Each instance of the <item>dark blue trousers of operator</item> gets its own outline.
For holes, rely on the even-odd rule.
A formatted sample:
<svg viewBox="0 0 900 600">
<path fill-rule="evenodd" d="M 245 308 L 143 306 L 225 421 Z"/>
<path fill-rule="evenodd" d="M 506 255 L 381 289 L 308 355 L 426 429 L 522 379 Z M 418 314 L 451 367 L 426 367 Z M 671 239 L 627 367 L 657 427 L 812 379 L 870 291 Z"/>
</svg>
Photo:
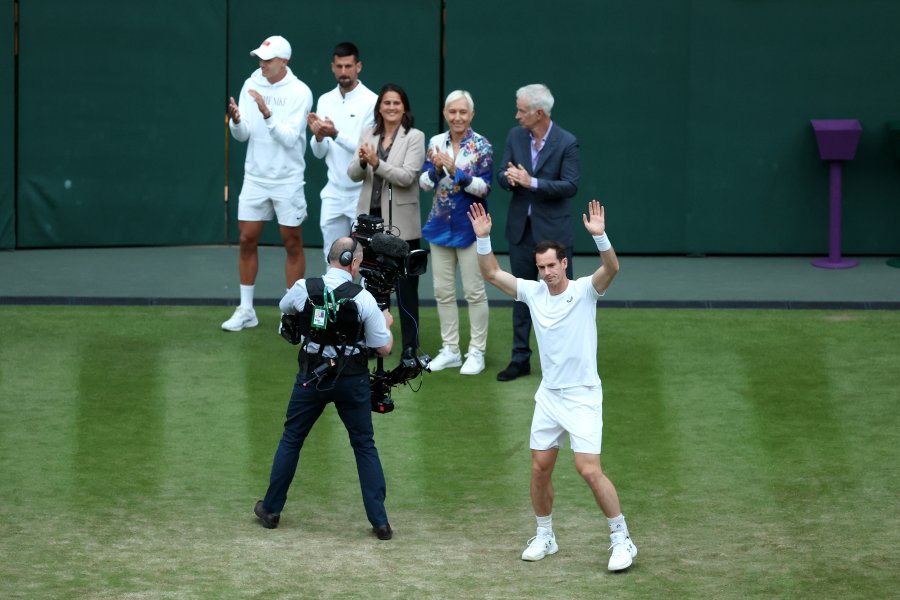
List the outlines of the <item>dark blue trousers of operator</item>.
<svg viewBox="0 0 900 600">
<path fill-rule="evenodd" d="M 307 388 L 302 385 L 307 379 L 304 373 L 298 373 L 286 414 L 283 434 L 275 454 L 270 477 L 270 483 L 263 502 L 264 509 L 272 513 L 280 513 L 286 501 L 287 493 L 296 472 L 301 448 L 311 429 L 329 402 L 333 402 L 346 429 L 355 455 L 360 486 L 367 517 L 374 528 L 388 523 L 384 502 L 386 494 L 386 484 L 380 459 L 374 443 L 374 433 L 371 415 L 371 398 L 368 373 L 326 379 L 318 383 L 320 388 L 334 388 L 322 391 L 316 390 L 316 382 L 311 382 Z"/>
</svg>

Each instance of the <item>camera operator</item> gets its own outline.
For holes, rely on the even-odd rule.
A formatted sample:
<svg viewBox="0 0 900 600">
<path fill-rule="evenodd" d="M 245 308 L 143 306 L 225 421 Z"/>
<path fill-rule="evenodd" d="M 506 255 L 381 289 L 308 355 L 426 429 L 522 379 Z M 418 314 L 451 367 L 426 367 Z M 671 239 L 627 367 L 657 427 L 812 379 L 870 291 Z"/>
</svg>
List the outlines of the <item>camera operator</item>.
<svg viewBox="0 0 900 600">
<path fill-rule="evenodd" d="M 388 311 L 379 309 L 372 294 L 353 282 L 362 263 L 363 249 L 354 238 L 343 237 L 334 242 L 328 254 L 329 268 L 322 278 L 300 279 L 280 301 L 280 310 L 287 315 L 299 314 L 300 328 L 311 323 L 302 340 L 298 359 L 300 366 L 287 411 L 283 433 L 275 455 L 265 499 L 257 502 L 254 511 L 264 527 L 272 529 L 278 526 L 282 509 L 298 464 L 300 451 L 309 432 L 329 402 L 333 402 L 346 428 L 354 451 L 365 510 L 374 532 L 381 541 L 393 537 L 384 506 L 386 487 L 382 466 L 375 446 L 371 410 L 371 396 L 367 363 L 367 348 L 372 348 L 381 356 L 389 355 L 393 343 L 390 329 L 394 319 Z M 355 304 L 358 319 L 348 338 L 347 320 L 339 318 L 350 302 Z M 336 336 L 348 342 L 344 344 L 318 344 L 312 339 L 334 340 Z"/>
</svg>

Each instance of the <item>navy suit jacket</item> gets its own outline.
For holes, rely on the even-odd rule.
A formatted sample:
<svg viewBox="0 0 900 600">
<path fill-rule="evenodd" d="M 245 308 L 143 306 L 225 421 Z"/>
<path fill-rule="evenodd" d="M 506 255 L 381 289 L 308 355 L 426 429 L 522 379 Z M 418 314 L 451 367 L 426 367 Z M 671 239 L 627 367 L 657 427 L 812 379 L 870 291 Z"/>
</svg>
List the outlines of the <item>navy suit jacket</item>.
<svg viewBox="0 0 900 600">
<path fill-rule="evenodd" d="M 574 229 L 569 199 L 576 195 L 580 172 L 580 164 L 578 143 L 575 137 L 554 122 L 544 146 L 539 155 L 536 168 L 532 169 L 529 131 L 517 125 L 508 134 L 497 180 L 502 188 L 512 192 L 506 227 L 507 240 L 511 244 L 519 244 L 523 238 L 530 205 L 532 230 L 536 243 L 547 239 L 557 241 L 568 247 L 574 245 Z M 521 164 L 531 175 L 539 180 L 538 188 L 534 190 L 517 186 L 511 187 L 505 175 L 509 161 L 516 165 Z"/>
</svg>

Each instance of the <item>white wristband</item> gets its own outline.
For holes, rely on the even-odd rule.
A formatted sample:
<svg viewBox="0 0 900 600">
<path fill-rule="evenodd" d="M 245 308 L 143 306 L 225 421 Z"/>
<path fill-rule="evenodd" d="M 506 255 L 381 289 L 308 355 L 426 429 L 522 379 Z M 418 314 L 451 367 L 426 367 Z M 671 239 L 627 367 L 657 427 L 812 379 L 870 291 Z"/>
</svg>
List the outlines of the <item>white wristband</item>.
<svg viewBox="0 0 900 600">
<path fill-rule="evenodd" d="M 602 252 L 607 251 L 611 249 L 611 244 L 605 232 L 603 235 L 597 236 L 592 236 L 599 251 Z"/>
<path fill-rule="evenodd" d="M 476 250 L 477 254 L 484 255 L 490 254 L 492 251 L 491 241 L 490 237 L 476 237 Z"/>
</svg>

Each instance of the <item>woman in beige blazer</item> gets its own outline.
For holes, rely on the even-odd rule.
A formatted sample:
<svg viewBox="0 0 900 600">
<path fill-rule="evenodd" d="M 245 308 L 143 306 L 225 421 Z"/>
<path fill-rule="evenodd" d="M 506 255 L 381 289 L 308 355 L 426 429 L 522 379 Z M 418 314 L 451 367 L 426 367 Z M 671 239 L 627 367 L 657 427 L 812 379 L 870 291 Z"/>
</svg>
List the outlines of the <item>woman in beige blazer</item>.
<svg viewBox="0 0 900 600">
<path fill-rule="evenodd" d="M 375 126 L 362 132 L 357 153 L 358 160 L 351 161 L 347 172 L 352 181 L 363 181 L 356 214 L 368 214 L 383 217 L 386 230 L 407 241 L 411 250 L 421 248 L 421 219 L 418 180 L 425 158 L 425 138 L 423 132 L 413 127 L 414 121 L 407 95 L 401 87 L 394 84 L 386 84 L 380 91 L 375 107 Z M 418 332 L 419 313 L 418 277 L 400 278 L 396 286 L 403 341 L 403 357 L 413 357 L 419 347 Z"/>
</svg>

